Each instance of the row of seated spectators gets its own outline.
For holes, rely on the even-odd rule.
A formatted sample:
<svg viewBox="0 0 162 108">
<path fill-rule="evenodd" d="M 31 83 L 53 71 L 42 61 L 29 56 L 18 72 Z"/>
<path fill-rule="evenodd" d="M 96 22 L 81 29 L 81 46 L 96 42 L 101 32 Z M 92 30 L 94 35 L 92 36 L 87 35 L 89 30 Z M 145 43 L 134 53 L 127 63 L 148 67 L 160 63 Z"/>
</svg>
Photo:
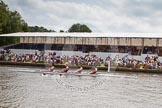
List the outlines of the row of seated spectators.
<svg viewBox="0 0 162 108">
<path fill-rule="evenodd" d="M 151 57 L 147 56 L 144 61 L 140 61 L 132 58 L 133 59 L 128 58 L 128 56 L 124 56 L 123 58 L 120 58 L 119 55 L 117 55 L 113 58 L 109 57 L 109 56 L 104 60 L 100 57 L 98 57 L 95 55 L 88 54 L 84 56 L 72 55 L 74 56 L 69 56 L 63 55 L 65 56 L 56 55 L 55 51 L 54 53 L 50 52 L 47 54 L 46 54 L 42 51 L 38 53 L 36 52 L 33 54 L 19 54 L 19 55 L 12 52 L 8 50 L 4 50 L 0 52 L 0 61 L 20 62 L 45 63 L 51 63 L 53 62 L 57 64 L 61 64 L 68 63 L 72 65 L 78 65 L 99 66 L 104 65 L 102 66 L 107 66 L 109 62 L 110 63 L 112 67 L 113 66 L 133 68 L 148 69 L 161 69 L 161 63 L 156 55 Z"/>
</svg>

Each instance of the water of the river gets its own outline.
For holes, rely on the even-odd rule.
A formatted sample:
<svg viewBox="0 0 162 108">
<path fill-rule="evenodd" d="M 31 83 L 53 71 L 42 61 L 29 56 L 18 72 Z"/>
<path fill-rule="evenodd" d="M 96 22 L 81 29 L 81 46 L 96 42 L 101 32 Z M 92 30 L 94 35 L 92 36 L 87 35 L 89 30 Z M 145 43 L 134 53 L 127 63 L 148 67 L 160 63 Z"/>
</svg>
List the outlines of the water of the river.
<svg viewBox="0 0 162 108">
<path fill-rule="evenodd" d="M 39 69 L 30 67 L 26 68 L 18 67 L 2 67 L 1 65 L 0 70 L 0 108 L 162 108 L 162 74 L 135 73 L 117 72 L 111 72 L 106 75 L 96 76 L 97 77 L 87 76 L 67 76 L 51 75 L 41 76 L 39 72 Z"/>
</svg>

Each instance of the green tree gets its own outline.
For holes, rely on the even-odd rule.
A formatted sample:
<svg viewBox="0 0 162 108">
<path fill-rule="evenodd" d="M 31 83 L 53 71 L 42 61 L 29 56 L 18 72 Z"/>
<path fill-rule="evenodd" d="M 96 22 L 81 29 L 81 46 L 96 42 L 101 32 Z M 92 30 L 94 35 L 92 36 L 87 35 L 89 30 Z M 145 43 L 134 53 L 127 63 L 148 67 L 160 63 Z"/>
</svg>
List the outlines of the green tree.
<svg viewBox="0 0 162 108">
<path fill-rule="evenodd" d="M 60 30 L 60 33 L 63 33 L 64 31 L 65 30 Z"/>
<path fill-rule="evenodd" d="M 84 24 L 82 25 L 78 23 L 77 24 L 73 24 L 69 29 L 68 32 L 92 32 L 92 31 L 88 26 Z"/>
<path fill-rule="evenodd" d="M 43 27 L 33 26 L 28 26 L 28 25 L 22 18 L 20 14 L 16 11 L 10 11 L 7 5 L 1 0 L 0 1 L 0 34 L 14 33 L 17 32 L 54 32 L 54 30 L 49 30 Z M 0 37 L 0 46 L 9 44 L 13 44 L 19 42 L 19 38 L 17 37 L 18 38 L 12 37 Z"/>
<path fill-rule="evenodd" d="M 7 5 L 1 0 L 0 1 L 0 14 L 1 12 L 0 17 L 0 34 L 4 34 L 9 33 L 20 32 L 24 30 L 22 29 L 25 23 L 24 19 L 23 21 L 20 15 L 17 11 L 11 12 L 13 11 L 9 11 L 9 9 Z M 19 41 L 19 38 L 11 37 L 0 37 L 0 41 L 1 41 L 0 45 L 4 45 L 16 43 Z"/>
<path fill-rule="evenodd" d="M 2 32 L 5 33 L 10 33 L 19 32 L 23 32 L 23 28 L 26 23 L 25 22 L 22 18 L 20 14 L 16 11 L 12 12 L 9 13 L 9 18 L 6 26 L 4 28 L 6 29 Z"/>
<path fill-rule="evenodd" d="M 53 30 L 49 30 L 43 27 L 33 26 L 29 26 L 28 28 L 28 32 L 56 32 Z"/>
<path fill-rule="evenodd" d="M 4 31 L 4 27 L 6 27 L 8 22 L 9 16 L 9 10 L 6 4 L 1 0 L 0 1 L 0 33 L 1 35 Z"/>
</svg>

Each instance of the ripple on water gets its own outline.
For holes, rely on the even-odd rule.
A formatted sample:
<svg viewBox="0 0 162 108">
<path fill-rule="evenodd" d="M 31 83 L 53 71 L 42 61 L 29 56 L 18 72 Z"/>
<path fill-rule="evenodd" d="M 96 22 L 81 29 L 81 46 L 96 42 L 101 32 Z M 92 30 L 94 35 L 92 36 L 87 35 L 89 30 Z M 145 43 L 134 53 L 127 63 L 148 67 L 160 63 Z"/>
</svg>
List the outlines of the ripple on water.
<svg viewBox="0 0 162 108">
<path fill-rule="evenodd" d="M 106 76 L 102 77 L 102 76 L 94 78 L 92 77 L 68 77 L 50 76 L 42 77 L 39 73 L 15 72 L 8 71 L 6 67 L 4 70 L 1 66 L 0 68 L 0 107 L 9 108 L 7 107 L 16 108 L 48 108 L 46 107 L 53 108 L 81 108 L 85 107 L 94 108 L 102 107 L 109 108 L 128 108 L 126 107 L 133 108 L 143 108 L 147 107 L 152 108 L 160 108 L 162 105 L 161 101 L 162 93 L 161 83 L 162 81 L 162 75 L 142 74 L 133 73 L 129 74 L 125 73 L 110 73 Z M 88 91 L 78 91 L 70 90 L 60 85 L 55 79 L 59 79 L 64 82 L 77 87 L 81 87 L 90 86 L 96 82 L 103 80 L 101 79 L 106 79 L 104 83 L 96 88 Z M 35 70 L 35 68 L 31 68 L 28 70 Z"/>
<path fill-rule="evenodd" d="M 19 107 L 23 100 L 24 100 L 25 93 L 26 91 L 24 86 L 23 88 L 23 84 L 22 86 L 20 82 L 19 84 L 19 82 L 16 77 L 17 77 L 17 75 L 13 73 L 8 74 L 8 72 L 4 73 L 6 74 L 2 73 L 4 74 L 0 74 L 0 79 L 1 77 L 0 82 L 0 103 L 1 107 L 15 107 L 15 108 Z"/>
</svg>

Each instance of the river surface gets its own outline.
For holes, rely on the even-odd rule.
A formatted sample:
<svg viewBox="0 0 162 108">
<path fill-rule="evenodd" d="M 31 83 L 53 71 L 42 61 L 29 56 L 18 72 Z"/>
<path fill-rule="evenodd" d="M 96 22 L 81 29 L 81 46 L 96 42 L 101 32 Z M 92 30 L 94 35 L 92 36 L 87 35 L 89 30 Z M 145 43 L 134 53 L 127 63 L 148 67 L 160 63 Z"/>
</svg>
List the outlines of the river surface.
<svg viewBox="0 0 162 108">
<path fill-rule="evenodd" d="M 57 75 L 49 75 L 41 76 L 40 68 L 24 67 L 2 67 L 1 65 L 0 70 L 0 108 L 162 108 L 162 74 L 135 73 L 127 72 L 112 72 L 98 76 L 83 76 L 61 75 L 63 76 Z M 102 71 L 98 73 L 103 73 Z M 85 74 L 87 70 L 86 69 Z"/>
</svg>

